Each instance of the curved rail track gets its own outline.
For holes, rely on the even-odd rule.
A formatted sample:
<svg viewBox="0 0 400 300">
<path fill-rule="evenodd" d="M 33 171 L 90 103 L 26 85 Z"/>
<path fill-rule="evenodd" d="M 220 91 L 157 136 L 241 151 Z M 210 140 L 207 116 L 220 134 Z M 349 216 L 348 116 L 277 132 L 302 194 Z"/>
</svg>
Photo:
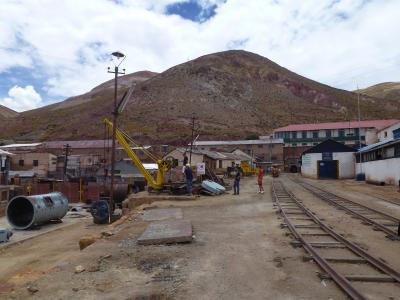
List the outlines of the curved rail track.
<svg viewBox="0 0 400 300">
<path fill-rule="evenodd" d="M 319 274 L 321 279 L 331 279 L 352 299 L 367 299 L 375 292 L 367 292 L 368 288 L 365 284 L 370 285 L 369 288 L 376 288 L 378 284 L 388 284 L 395 285 L 390 290 L 384 287 L 380 293 L 385 294 L 386 299 L 392 297 L 393 299 L 399 295 L 400 291 L 400 273 L 393 269 L 381 260 L 371 255 L 354 243 L 346 239 L 326 225 L 297 199 L 293 194 L 288 191 L 280 181 L 274 180 L 272 186 L 272 194 L 274 203 L 283 217 L 285 222 L 284 226 L 288 228 L 295 239 L 292 243 L 295 246 L 302 246 L 310 256 L 308 259 L 314 260 L 324 272 Z M 348 274 L 343 274 L 343 264 L 347 267 Z M 355 283 L 363 283 L 363 287 L 357 287 Z M 335 251 L 333 256 L 331 250 Z M 363 264 L 363 268 L 358 267 Z"/>
<path fill-rule="evenodd" d="M 291 180 L 303 187 L 317 197 L 340 209 L 341 209 L 361 220 L 368 225 L 372 225 L 375 230 L 379 230 L 387 234 L 387 237 L 392 240 L 400 240 L 400 219 L 385 213 L 350 200 L 337 195 L 300 180 L 291 178 Z"/>
</svg>

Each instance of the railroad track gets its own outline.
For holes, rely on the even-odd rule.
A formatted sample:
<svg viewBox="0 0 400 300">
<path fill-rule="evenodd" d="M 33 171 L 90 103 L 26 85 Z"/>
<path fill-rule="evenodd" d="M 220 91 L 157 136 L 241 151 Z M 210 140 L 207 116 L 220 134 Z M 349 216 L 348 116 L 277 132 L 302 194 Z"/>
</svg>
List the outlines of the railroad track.
<svg viewBox="0 0 400 300">
<path fill-rule="evenodd" d="M 369 207 L 339 196 L 337 195 L 300 180 L 291 178 L 291 180 L 303 187 L 317 197 L 340 209 L 341 209 L 361 220 L 365 225 L 372 225 L 374 230 L 378 230 L 384 232 L 389 239 L 394 240 L 400 240 L 400 219 Z"/>
<path fill-rule="evenodd" d="M 400 273 L 393 269 L 387 264 L 381 260 L 371 255 L 354 243 L 348 240 L 323 223 L 319 218 L 303 205 L 301 201 L 288 191 L 280 181 L 274 180 L 272 186 L 272 193 L 274 204 L 279 210 L 283 217 L 285 222 L 283 226 L 289 229 L 294 238 L 293 245 L 303 247 L 310 256 L 305 259 L 314 260 L 323 271 L 319 275 L 321 279 L 331 279 L 352 299 L 377 299 L 375 298 L 396 299 L 400 293 Z"/>
</svg>

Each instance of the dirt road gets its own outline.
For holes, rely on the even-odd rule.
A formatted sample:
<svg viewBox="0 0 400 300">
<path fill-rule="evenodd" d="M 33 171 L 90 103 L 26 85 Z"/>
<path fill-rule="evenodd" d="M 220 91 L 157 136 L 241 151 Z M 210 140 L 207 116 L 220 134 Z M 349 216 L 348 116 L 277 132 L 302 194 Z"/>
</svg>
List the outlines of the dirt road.
<svg viewBox="0 0 400 300">
<path fill-rule="evenodd" d="M 82 251 L 77 247 L 81 235 L 103 232 L 107 227 L 99 227 L 87 221 L 39 237 L 3 251 L 0 256 L 0 298 L 5 299 L 223 299 L 348 299 L 330 280 L 321 282 L 316 274 L 319 269 L 313 262 L 303 262 L 304 250 L 290 246 L 291 239 L 280 226 L 281 220 L 273 208 L 269 191 L 271 179 L 267 176 L 264 181 L 266 193 L 262 195 L 257 193 L 256 179 L 247 177 L 242 181 L 241 194 L 237 196 L 230 194 L 214 197 L 202 197 L 197 201 L 177 202 L 158 202 L 151 205 L 161 207 L 182 207 L 184 218 L 192 221 L 195 238 L 193 243 L 164 246 L 140 246 L 135 242 L 148 224 L 136 214 L 119 226 L 113 236 L 99 241 Z M 86 270 L 76 274 L 74 268 L 80 264 Z M 370 236 L 376 238 L 381 242 L 381 237 Z"/>
</svg>

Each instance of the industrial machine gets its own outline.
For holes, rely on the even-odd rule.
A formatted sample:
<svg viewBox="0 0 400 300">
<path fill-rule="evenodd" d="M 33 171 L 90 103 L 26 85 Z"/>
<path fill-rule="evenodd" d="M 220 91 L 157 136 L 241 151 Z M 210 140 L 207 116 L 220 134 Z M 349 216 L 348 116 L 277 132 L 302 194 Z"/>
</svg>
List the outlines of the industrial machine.
<svg viewBox="0 0 400 300">
<path fill-rule="evenodd" d="M 157 157 L 150 152 L 136 144 L 129 136 L 129 135 L 120 129 L 116 127 L 116 138 L 129 157 L 133 163 L 140 171 L 144 176 L 150 188 L 154 190 L 160 191 L 168 188 L 164 182 L 164 174 L 171 168 L 173 164 L 173 160 L 165 160 Z M 144 152 L 146 156 L 153 160 L 158 166 L 157 173 L 155 178 L 150 174 L 134 151 L 131 148 L 130 143 L 134 145 L 139 149 Z M 104 121 L 111 132 L 113 129 L 113 124 L 110 120 L 106 119 Z"/>
<path fill-rule="evenodd" d="M 278 166 L 274 165 L 273 164 L 271 171 L 272 177 L 279 177 L 280 173 L 280 170 Z"/>
</svg>

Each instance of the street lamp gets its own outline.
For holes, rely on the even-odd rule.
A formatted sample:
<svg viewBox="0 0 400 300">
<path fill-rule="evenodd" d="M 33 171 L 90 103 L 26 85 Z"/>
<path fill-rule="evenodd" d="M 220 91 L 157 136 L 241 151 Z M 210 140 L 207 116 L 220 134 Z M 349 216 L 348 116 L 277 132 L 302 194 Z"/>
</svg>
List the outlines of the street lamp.
<svg viewBox="0 0 400 300">
<path fill-rule="evenodd" d="M 116 51 L 111 54 L 112 56 L 112 60 L 114 64 L 114 71 L 111 71 L 109 66 L 108 69 L 108 73 L 115 73 L 114 100 L 114 105 L 112 114 L 113 116 L 113 129 L 112 138 L 111 161 L 111 180 L 110 184 L 109 217 L 109 221 L 111 224 L 111 216 L 114 209 L 114 201 L 113 197 L 114 191 L 114 184 L 115 162 L 116 134 L 117 120 L 118 113 L 117 106 L 117 90 L 118 76 L 119 74 L 124 75 L 125 73 L 125 69 L 122 70 L 122 72 L 119 72 L 119 67 L 126 57 L 122 52 Z"/>
</svg>

